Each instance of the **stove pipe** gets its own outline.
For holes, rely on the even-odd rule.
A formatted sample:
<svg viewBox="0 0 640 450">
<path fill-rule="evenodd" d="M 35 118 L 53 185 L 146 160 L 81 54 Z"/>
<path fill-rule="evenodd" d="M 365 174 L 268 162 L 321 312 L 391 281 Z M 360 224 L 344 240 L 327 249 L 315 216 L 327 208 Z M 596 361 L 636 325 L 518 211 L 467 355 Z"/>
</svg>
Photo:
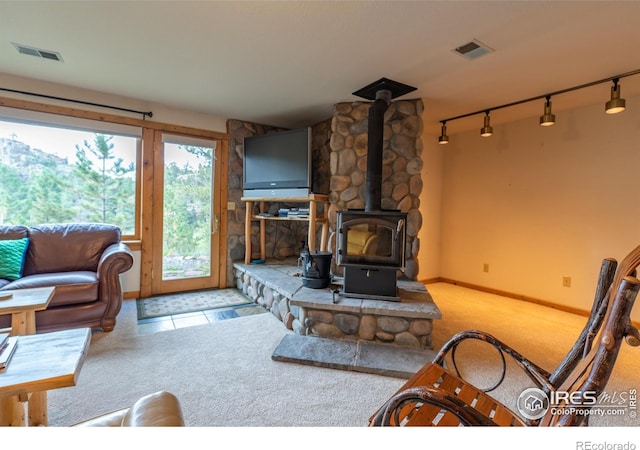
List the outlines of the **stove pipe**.
<svg viewBox="0 0 640 450">
<path fill-rule="evenodd" d="M 368 118 L 368 146 L 367 161 L 365 211 L 370 212 L 381 211 L 382 207 L 381 203 L 382 191 L 383 142 L 384 124 L 384 116 L 389 106 L 392 96 L 391 90 L 382 90 L 376 91 L 376 98 L 370 107 Z"/>
</svg>

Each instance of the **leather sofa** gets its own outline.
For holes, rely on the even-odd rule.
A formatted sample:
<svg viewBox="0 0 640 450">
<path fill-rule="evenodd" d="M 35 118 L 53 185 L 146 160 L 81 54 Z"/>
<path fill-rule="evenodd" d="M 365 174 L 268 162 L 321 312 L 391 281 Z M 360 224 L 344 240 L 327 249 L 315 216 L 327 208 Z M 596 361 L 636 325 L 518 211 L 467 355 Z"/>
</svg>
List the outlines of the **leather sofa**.
<svg viewBox="0 0 640 450">
<path fill-rule="evenodd" d="M 176 396 L 169 392 L 165 391 L 161 391 L 145 396 L 136 401 L 131 407 L 111 412 L 73 425 L 75 427 L 160 427 L 185 426 L 183 415 L 180 403 Z"/>
<path fill-rule="evenodd" d="M 133 254 L 125 243 L 121 242 L 121 230 L 117 226 L 97 223 L 79 224 L 64 224 L 46 224 L 29 227 L 19 225 L 11 226 L 0 226 L 0 240 L 11 240 L 28 238 L 28 244 L 23 263 L 22 276 L 14 280 L 0 279 L 0 291 L 55 286 L 55 293 L 46 310 L 36 312 L 36 329 L 37 333 L 77 327 L 89 327 L 95 330 L 112 331 L 116 322 L 116 317 L 122 307 L 123 293 L 119 275 L 133 266 Z M 0 328 L 10 327 L 10 315 L 0 315 Z"/>
</svg>

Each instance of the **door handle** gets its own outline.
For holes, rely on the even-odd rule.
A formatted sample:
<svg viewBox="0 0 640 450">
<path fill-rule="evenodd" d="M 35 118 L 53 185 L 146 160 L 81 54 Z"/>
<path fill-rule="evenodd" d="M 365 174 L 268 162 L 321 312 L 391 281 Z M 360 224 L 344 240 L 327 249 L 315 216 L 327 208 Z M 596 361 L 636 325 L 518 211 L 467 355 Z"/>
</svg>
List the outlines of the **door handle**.
<svg viewBox="0 0 640 450">
<path fill-rule="evenodd" d="M 213 232 L 212 234 L 218 233 L 219 232 L 220 224 L 220 216 L 217 214 L 215 214 L 213 220 Z"/>
</svg>

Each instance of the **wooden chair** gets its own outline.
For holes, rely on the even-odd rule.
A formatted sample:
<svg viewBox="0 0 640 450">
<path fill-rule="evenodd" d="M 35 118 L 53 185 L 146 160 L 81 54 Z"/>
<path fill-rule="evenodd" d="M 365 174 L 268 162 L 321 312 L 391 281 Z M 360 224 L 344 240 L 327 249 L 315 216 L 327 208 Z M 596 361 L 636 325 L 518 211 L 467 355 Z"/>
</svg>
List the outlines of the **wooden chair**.
<svg viewBox="0 0 640 450">
<path fill-rule="evenodd" d="M 615 260 L 609 259 L 603 261 L 596 294 L 590 317 L 578 339 L 567 355 L 553 372 L 546 371 L 491 335 L 476 330 L 460 333 L 447 342 L 432 361 L 419 371 L 388 401 L 370 418 L 370 426 L 407 425 L 430 426 L 475 425 L 524 426 L 576 425 L 585 424 L 587 415 L 581 413 L 587 406 L 572 409 L 573 413 L 561 416 L 551 414 L 551 409 L 542 417 L 522 417 L 492 397 L 488 393 L 503 382 L 506 369 L 504 355 L 509 355 L 545 395 L 553 391 L 564 391 L 599 395 L 604 389 L 609 378 L 623 338 L 631 345 L 639 345 L 640 333 L 631 325 L 630 312 L 639 288 L 640 282 L 630 275 L 635 273 L 640 260 L 640 245 L 626 257 L 615 272 Z M 499 350 L 502 360 L 502 373 L 498 382 L 489 388 L 483 390 L 464 380 L 460 375 L 455 362 L 455 348 L 466 339 L 479 339 L 490 344 Z M 446 368 L 445 357 L 451 351 L 455 374 Z"/>
</svg>

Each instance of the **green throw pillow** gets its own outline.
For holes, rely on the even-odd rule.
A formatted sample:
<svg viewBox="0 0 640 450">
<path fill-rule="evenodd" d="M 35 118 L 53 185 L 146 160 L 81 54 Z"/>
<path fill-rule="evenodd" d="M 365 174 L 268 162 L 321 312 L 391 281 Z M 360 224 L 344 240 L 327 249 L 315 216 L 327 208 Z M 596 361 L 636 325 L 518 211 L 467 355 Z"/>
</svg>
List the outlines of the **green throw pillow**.
<svg viewBox="0 0 640 450">
<path fill-rule="evenodd" d="M 9 240 L 0 240 L 0 278 L 12 281 L 18 279 L 22 276 L 23 264 L 29 240 L 28 238 L 21 238 L 23 239 Z"/>
</svg>

